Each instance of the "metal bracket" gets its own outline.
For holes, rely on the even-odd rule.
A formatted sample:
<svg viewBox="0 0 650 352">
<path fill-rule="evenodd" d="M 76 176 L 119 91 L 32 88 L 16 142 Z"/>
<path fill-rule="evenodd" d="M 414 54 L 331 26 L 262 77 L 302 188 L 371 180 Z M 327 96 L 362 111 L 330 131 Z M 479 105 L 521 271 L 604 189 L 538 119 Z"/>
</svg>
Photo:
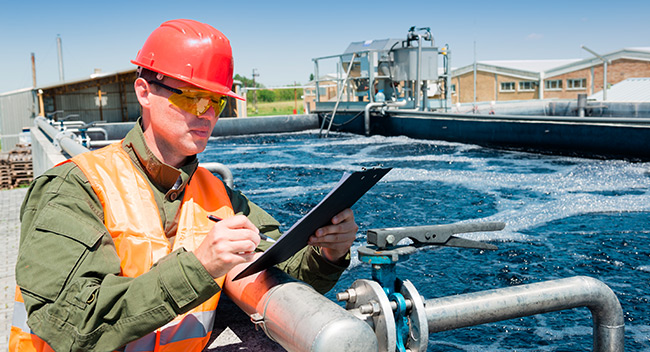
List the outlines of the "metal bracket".
<svg viewBox="0 0 650 352">
<path fill-rule="evenodd" d="M 253 313 L 255 314 L 250 315 L 251 321 L 254 325 L 256 330 L 259 328 L 266 332 L 265 324 L 264 322 L 264 318 L 262 315 L 258 313 Z"/>
</svg>

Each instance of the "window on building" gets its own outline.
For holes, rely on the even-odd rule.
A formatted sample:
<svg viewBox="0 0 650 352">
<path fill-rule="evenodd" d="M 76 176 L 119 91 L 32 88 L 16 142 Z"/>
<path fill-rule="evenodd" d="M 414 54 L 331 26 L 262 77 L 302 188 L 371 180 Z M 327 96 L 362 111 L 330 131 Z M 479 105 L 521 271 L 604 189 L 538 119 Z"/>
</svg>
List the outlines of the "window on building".
<svg viewBox="0 0 650 352">
<path fill-rule="evenodd" d="M 562 90 L 562 80 L 549 80 L 545 81 L 545 89 L 548 90 Z"/>
<path fill-rule="evenodd" d="M 536 86 L 536 82 L 534 81 L 520 81 L 519 84 L 519 91 L 534 91 Z"/>
<path fill-rule="evenodd" d="M 586 79 L 582 78 L 584 79 L 567 79 L 567 89 L 571 89 L 575 90 L 586 89 Z"/>
<path fill-rule="evenodd" d="M 452 84 L 450 88 L 450 90 L 452 94 L 456 94 L 456 84 Z"/>
<path fill-rule="evenodd" d="M 503 92 L 514 92 L 515 90 L 515 82 L 501 82 L 500 87 L 500 91 Z"/>
</svg>

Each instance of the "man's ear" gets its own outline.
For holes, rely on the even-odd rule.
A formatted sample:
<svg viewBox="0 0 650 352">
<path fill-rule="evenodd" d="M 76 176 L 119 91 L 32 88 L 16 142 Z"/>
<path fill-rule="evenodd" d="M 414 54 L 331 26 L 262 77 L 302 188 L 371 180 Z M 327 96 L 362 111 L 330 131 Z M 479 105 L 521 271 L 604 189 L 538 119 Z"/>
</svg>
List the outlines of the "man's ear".
<svg viewBox="0 0 650 352">
<path fill-rule="evenodd" d="M 147 81 L 140 77 L 134 82 L 134 87 L 137 99 L 143 109 L 149 109 L 150 105 L 149 95 L 151 94 L 151 87 Z"/>
</svg>

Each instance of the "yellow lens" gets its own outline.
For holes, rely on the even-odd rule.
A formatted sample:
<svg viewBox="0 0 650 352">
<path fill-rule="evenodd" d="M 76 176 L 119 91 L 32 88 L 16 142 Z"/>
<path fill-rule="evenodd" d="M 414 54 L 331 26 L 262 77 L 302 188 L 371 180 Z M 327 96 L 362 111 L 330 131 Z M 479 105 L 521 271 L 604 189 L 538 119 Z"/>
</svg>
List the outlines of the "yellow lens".
<svg viewBox="0 0 650 352">
<path fill-rule="evenodd" d="M 226 97 L 207 91 L 190 88 L 180 88 L 183 94 L 172 94 L 168 99 L 173 105 L 185 111 L 198 116 L 205 114 L 212 106 L 215 112 L 215 116 L 219 116 L 226 104 Z"/>
<path fill-rule="evenodd" d="M 227 102 L 227 98 L 225 96 L 221 96 L 218 100 L 219 101 L 215 101 L 213 100 L 214 105 L 213 105 L 215 112 L 216 116 L 219 116 L 222 111 L 223 111 L 225 107 Z"/>
</svg>

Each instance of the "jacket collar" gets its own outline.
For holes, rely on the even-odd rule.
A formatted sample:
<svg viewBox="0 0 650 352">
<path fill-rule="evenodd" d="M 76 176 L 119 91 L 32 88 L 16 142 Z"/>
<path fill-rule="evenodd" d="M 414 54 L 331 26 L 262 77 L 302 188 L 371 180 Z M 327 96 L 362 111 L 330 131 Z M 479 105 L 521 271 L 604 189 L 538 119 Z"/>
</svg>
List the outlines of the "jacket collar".
<svg viewBox="0 0 650 352">
<path fill-rule="evenodd" d="M 198 159 L 195 155 L 190 158 L 187 163 L 179 168 L 174 167 L 164 163 L 155 156 L 148 146 L 145 140 L 140 117 L 134 126 L 126 135 L 122 143 L 123 147 L 138 168 L 147 175 L 147 176 L 155 186 L 165 193 L 171 189 L 183 190 L 189 181 L 192 175 L 198 166 Z"/>
</svg>

